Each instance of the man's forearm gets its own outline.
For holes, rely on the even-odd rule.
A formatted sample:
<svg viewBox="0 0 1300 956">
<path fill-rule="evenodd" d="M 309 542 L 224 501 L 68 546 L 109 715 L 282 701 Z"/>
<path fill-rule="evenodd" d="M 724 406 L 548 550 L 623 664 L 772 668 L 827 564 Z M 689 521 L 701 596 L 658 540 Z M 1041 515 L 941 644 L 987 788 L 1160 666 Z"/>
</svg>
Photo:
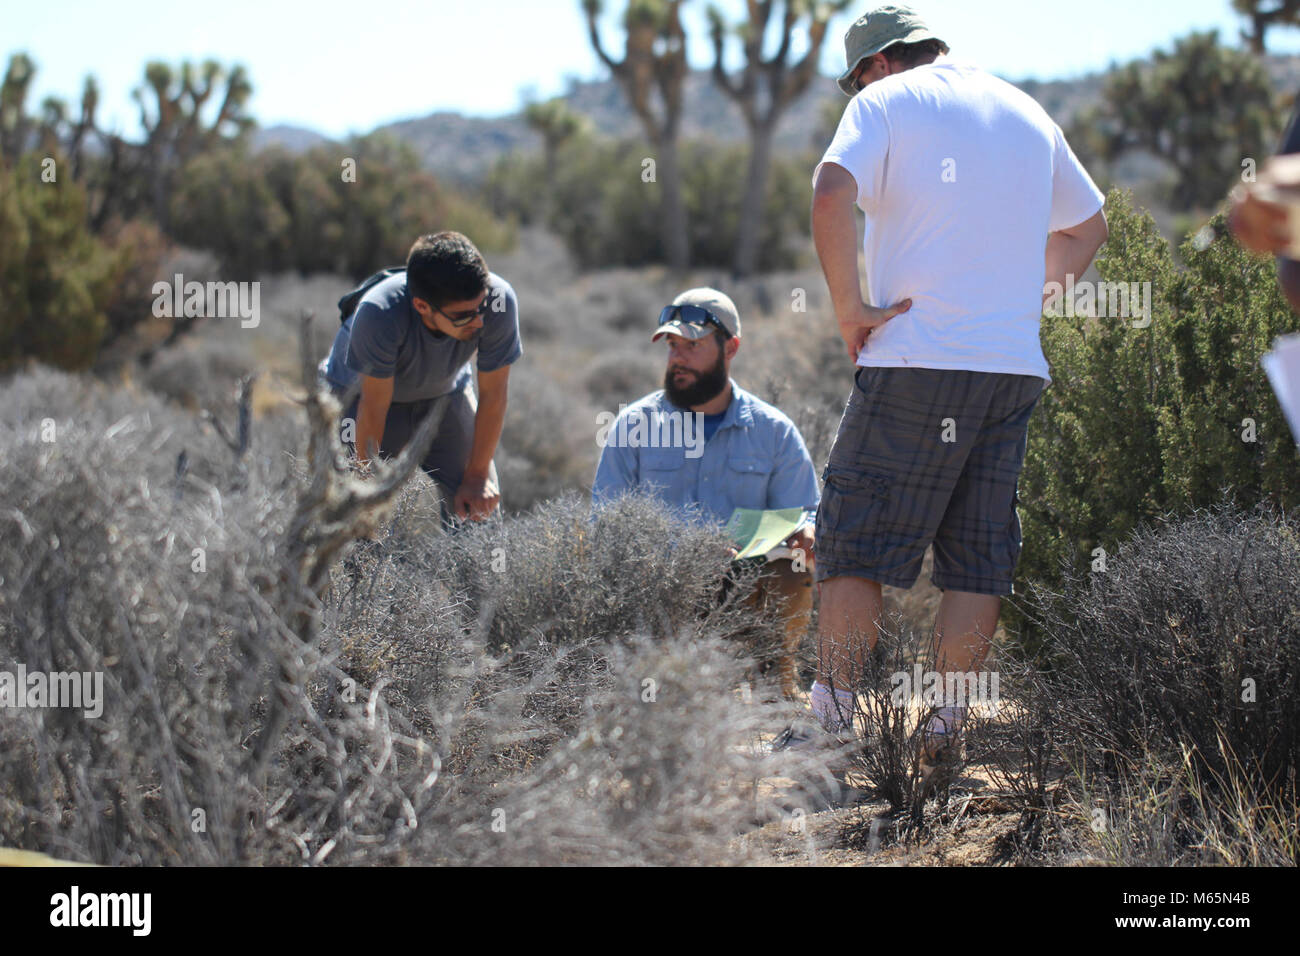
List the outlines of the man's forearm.
<svg viewBox="0 0 1300 956">
<path fill-rule="evenodd" d="M 386 422 L 386 411 L 380 412 L 368 407 L 364 401 L 358 406 L 355 441 L 356 455 L 358 462 L 364 464 L 369 461 L 373 453 L 376 457 L 381 446 Z"/>
<path fill-rule="evenodd" d="M 475 430 L 469 458 L 466 467 L 466 475 L 470 476 L 485 477 L 489 474 L 492 462 L 502 433 L 507 405 L 507 397 L 503 394 L 499 396 L 481 396 L 475 418 Z"/>
<path fill-rule="evenodd" d="M 816 195 L 812 209 L 812 229 L 815 246 L 837 316 L 846 315 L 852 309 L 859 307 L 862 302 L 858 270 L 857 245 L 858 240 L 856 220 L 852 205 L 834 196 Z"/>
<path fill-rule="evenodd" d="M 1045 270 L 1045 284 L 1056 283 L 1063 288 L 1066 284 L 1068 276 L 1073 276 L 1075 281 L 1079 281 L 1090 265 L 1100 245 L 1089 238 L 1072 236 L 1062 232 L 1056 232 L 1049 235 L 1046 249 Z M 1043 297 L 1047 298 L 1046 288 Z"/>
</svg>

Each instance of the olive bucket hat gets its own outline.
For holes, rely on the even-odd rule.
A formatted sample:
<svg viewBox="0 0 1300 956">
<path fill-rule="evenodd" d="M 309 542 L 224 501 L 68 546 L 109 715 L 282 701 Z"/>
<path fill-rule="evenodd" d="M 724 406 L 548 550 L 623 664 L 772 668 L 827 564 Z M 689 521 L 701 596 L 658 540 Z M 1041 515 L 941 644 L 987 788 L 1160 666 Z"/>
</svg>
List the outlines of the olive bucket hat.
<svg viewBox="0 0 1300 956">
<path fill-rule="evenodd" d="M 885 5 L 872 10 L 854 22 L 845 35 L 846 71 L 837 78 L 838 85 L 845 94 L 851 97 L 857 93 L 852 81 L 852 75 L 863 59 L 878 53 L 896 43 L 914 43 L 929 39 L 938 39 L 944 53 L 948 53 L 948 45 L 936 36 L 920 16 L 907 6 Z"/>
</svg>

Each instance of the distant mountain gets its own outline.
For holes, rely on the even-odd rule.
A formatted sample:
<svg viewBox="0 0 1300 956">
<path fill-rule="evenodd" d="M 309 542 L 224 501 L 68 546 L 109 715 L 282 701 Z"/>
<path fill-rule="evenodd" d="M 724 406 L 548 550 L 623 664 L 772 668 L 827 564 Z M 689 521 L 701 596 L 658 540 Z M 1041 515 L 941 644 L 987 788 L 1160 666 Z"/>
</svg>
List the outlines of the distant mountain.
<svg viewBox="0 0 1300 956">
<path fill-rule="evenodd" d="M 412 143 L 433 172 L 459 180 L 475 178 L 506 152 L 531 152 L 541 150 L 540 137 L 529 129 L 519 113 L 497 118 L 472 118 L 453 113 L 442 112 L 381 127 Z M 682 138 L 742 142 L 747 136 L 742 116 L 729 99 L 714 85 L 706 71 L 694 71 L 685 85 Z M 597 134 L 617 138 L 642 136 L 640 124 L 614 80 L 572 81 L 564 96 L 571 108 L 589 118 Z M 827 78 L 804 94 L 786 113 L 777 131 L 777 148 L 784 150 L 810 147 L 826 102 L 847 101 Z"/>
<path fill-rule="evenodd" d="M 540 137 L 529 129 L 519 113 L 496 117 L 471 117 L 452 112 L 439 112 L 378 127 L 412 144 L 430 171 L 453 181 L 469 182 L 479 177 L 506 153 L 540 151 Z M 712 81 L 707 71 L 694 71 L 686 82 L 682 138 L 742 143 L 748 137 L 740 111 Z M 787 152 L 824 147 L 839 109 L 848 103 L 828 76 L 820 78 L 784 114 L 776 132 L 776 149 Z M 564 97 L 572 108 L 588 117 L 598 134 L 613 137 L 641 137 L 640 125 L 613 79 L 593 81 L 571 81 Z M 1010 80 L 1038 101 L 1061 126 L 1067 129 L 1078 113 L 1099 100 L 1106 74 L 1099 72 L 1068 80 Z M 255 132 L 254 145 L 259 148 L 275 143 L 297 152 L 327 139 L 319 134 L 298 127 L 279 125 Z M 1300 56 L 1268 56 L 1267 68 L 1279 91 L 1300 92 Z"/>
<path fill-rule="evenodd" d="M 533 152 L 540 149 L 540 137 L 529 129 L 519 113 L 493 118 L 467 117 L 457 113 L 443 112 L 380 127 L 413 144 L 429 169 L 442 176 L 463 182 L 477 178 L 501 156 L 511 152 Z M 748 136 L 740 109 L 715 85 L 707 71 L 694 71 L 685 82 L 682 139 L 742 143 Z M 823 148 L 839 112 L 848 102 L 829 77 L 820 78 L 784 113 L 776 131 L 776 148 L 786 152 Z M 642 136 L 640 124 L 615 81 L 610 79 L 594 81 L 572 81 L 563 96 L 571 108 L 589 118 L 597 134 L 617 138 Z M 1034 96 L 1063 125 L 1099 96 L 1103 78 L 1100 73 L 1074 80 L 1042 82 L 1031 80 L 1016 84 Z"/>
<path fill-rule="evenodd" d="M 529 152 L 540 148 L 537 135 L 528 128 L 520 114 L 491 118 L 469 117 L 450 112 L 438 112 L 422 118 L 401 121 L 379 127 L 375 132 L 388 132 L 411 144 L 423 159 L 425 167 L 439 176 L 456 181 L 469 181 L 481 177 L 498 158 L 512 152 Z"/>
<path fill-rule="evenodd" d="M 251 136 L 252 149 L 259 151 L 274 146 L 281 147 L 292 153 L 305 152 L 313 147 L 329 141 L 327 137 L 313 130 L 286 124 L 278 124 L 268 127 L 254 129 Z"/>
</svg>

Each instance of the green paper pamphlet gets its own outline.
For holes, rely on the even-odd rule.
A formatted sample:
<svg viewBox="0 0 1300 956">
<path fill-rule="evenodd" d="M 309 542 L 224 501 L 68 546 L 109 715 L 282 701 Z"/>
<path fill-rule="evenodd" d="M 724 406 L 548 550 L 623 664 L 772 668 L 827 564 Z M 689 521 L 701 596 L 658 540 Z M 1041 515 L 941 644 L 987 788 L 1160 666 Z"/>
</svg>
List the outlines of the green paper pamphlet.
<svg viewBox="0 0 1300 956">
<path fill-rule="evenodd" d="M 804 523 L 804 509 L 798 508 L 771 510 L 736 508 L 724 529 L 736 544 L 739 551 L 736 559 L 761 557 L 778 547 Z"/>
</svg>

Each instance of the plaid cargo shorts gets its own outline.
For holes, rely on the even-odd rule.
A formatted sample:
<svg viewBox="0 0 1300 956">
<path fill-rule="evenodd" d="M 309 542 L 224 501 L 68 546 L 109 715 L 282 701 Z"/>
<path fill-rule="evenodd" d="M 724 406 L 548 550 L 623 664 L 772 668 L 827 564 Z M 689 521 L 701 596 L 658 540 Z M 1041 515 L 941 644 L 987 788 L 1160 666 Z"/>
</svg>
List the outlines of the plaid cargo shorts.
<svg viewBox="0 0 1300 956">
<path fill-rule="evenodd" d="M 939 589 L 998 595 L 1013 594 L 1012 582 L 1021 547 L 1021 529 L 1016 509 L 1018 480 L 1025 453 L 1028 420 L 1047 381 L 1036 376 L 914 367 L 860 367 L 823 476 L 824 488 L 817 516 L 815 577 L 818 582 L 837 576 L 861 577 L 899 588 L 910 588 L 919 576 L 926 547 L 934 544 L 933 582 Z"/>
</svg>

